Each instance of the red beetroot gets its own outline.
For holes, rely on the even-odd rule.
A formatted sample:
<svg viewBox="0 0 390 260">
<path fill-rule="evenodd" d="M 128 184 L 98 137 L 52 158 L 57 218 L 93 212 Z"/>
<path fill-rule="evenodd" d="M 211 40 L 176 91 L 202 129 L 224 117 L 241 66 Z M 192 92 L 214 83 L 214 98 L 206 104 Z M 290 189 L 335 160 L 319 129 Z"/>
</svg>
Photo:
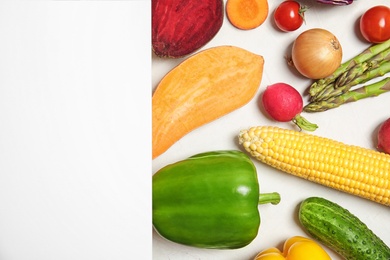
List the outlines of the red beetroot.
<svg viewBox="0 0 390 260">
<path fill-rule="evenodd" d="M 380 127 L 378 133 L 378 149 L 386 153 L 390 154 L 390 118 L 389 118 L 383 122 Z"/>
<path fill-rule="evenodd" d="M 224 16 L 222 0 L 199 0 L 195 1 L 189 0 L 152 0 L 152 45 L 154 53 L 160 57 L 178 58 L 192 53 L 206 44 L 215 36 L 222 26 Z"/>
<path fill-rule="evenodd" d="M 302 117 L 300 114 L 303 108 L 303 100 L 301 95 L 295 88 L 288 84 L 284 83 L 274 83 L 276 84 L 269 85 L 264 92 L 262 97 L 262 101 L 264 108 L 269 115 L 275 120 L 281 122 L 286 122 L 291 121 L 295 123 L 299 128 L 304 129 L 310 131 L 314 131 L 318 125 L 312 124 Z"/>
</svg>

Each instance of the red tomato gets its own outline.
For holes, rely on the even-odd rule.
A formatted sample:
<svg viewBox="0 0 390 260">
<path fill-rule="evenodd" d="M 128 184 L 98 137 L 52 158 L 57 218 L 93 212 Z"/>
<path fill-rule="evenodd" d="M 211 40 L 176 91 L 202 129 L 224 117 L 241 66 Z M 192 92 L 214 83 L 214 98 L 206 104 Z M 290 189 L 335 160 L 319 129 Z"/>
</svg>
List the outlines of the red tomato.
<svg viewBox="0 0 390 260">
<path fill-rule="evenodd" d="M 374 43 L 378 43 L 383 42 L 390 39 L 390 8 L 386 6 L 374 6 L 366 11 L 360 18 L 360 30 L 364 38 L 369 42 Z"/>
<path fill-rule="evenodd" d="M 275 10 L 274 15 L 274 19 L 275 23 L 279 29 L 286 32 L 298 30 L 297 29 L 303 24 L 304 20 L 304 12 L 308 9 L 304 6 L 301 6 L 297 1 L 289 0 L 282 2 Z"/>
</svg>

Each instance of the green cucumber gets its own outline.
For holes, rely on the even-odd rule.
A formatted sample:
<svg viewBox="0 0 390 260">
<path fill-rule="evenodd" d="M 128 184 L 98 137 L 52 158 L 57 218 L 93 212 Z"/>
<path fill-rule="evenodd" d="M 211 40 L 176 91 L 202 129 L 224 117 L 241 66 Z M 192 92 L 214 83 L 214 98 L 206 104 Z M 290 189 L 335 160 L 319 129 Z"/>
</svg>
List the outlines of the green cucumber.
<svg viewBox="0 0 390 260">
<path fill-rule="evenodd" d="M 335 203 L 320 197 L 311 197 L 304 200 L 301 204 L 299 210 L 299 220 L 307 233 L 317 240 L 335 251 L 345 259 L 350 260 L 390 260 L 390 248 L 358 218 L 346 209 Z"/>
</svg>

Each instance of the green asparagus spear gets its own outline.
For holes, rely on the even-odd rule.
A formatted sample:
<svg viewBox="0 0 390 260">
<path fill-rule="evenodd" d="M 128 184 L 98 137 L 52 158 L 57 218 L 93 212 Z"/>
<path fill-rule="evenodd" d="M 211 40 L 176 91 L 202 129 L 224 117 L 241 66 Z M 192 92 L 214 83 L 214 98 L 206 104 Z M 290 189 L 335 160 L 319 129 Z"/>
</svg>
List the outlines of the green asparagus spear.
<svg viewBox="0 0 390 260">
<path fill-rule="evenodd" d="M 322 91 L 324 87 L 335 81 L 341 74 L 358 64 L 363 62 L 369 59 L 383 51 L 390 48 L 390 39 L 385 42 L 373 45 L 362 52 L 353 58 L 342 64 L 340 66 L 333 74 L 325 78 L 315 81 L 309 88 L 309 94 L 314 97 L 317 93 Z"/>
<path fill-rule="evenodd" d="M 311 96 L 311 101 L 319 101 L 332 95 L 329 93 L 335 92 L 333 96 L 340 94 L 340 91 L 334 90 L 339 87 L 343 87 L 343 88 L 358 77 L 362 76 L 366 71 L 376 69 L 385 62 L 390 62 L 390 47 L 364 62 L 358 64 L 346 71 L 342 74 L 333 82 L 324 87 L 321 91 L 317 93 L 313 96 Z"/>
<path fill-rule="evenodd" d="M 387 77 L 378 82 L 367 85 L 354 90 L 349 91 L 341 95 L 334 97 L 330 98 L 326 100 L 315 102 L 311 102 L 304 107 L 302 111 L 309 112 L 321 112 L 330 109 L 338 107 L 343 104 L 357 101 L 365 98 L 377 96 L 390 90 L 390 77 Z"/>
<path fill-rule="evenodd" d="M 387 62 L 390 61 L 390 48 L 387 48 L 387 49 L 383 51 L 366 61 L 356 65 L 338 77 L 335 83 L 335 88 L 345 85 L 350 81 L 364 73 L 367 70 L 371 70 L 376 68 L 380 66 L 383 62 Z"/>
<path fill-rule="evenodd" d="M 364 73 L 355 78 L 348 83 L 335 89 L 330 88 L 316 96 L 316 98 L 312 101 L 317 101 L 326 100 L 332 97 L 335 97 L 344 93 L 345 93 L 349 90 L 354 86 L 364 83 L 370 80 L 384 75 L 389 72 L 390 72 L 390 62 L 382 62 L 379 67 L 376 68 L 371 70 L 368 70 Z"/>
</svg>

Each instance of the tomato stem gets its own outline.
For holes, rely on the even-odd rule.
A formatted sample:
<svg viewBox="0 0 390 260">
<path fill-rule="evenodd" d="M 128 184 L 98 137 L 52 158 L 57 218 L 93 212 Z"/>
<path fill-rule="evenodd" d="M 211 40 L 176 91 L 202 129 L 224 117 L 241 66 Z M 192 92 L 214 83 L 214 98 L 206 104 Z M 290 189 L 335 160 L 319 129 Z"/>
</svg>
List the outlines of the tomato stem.
<svg viewBox="0 0 390 260">
<path fill-rule="evenodd" d="M 306 19 L 305 21 L 304 13 L 309 9 L 310 9 L 308 6 L 304 5 L 300 5 L 298 12 L 299 16 L 301 17 L 305 24 L 306 24 Z"/>
</svg>

